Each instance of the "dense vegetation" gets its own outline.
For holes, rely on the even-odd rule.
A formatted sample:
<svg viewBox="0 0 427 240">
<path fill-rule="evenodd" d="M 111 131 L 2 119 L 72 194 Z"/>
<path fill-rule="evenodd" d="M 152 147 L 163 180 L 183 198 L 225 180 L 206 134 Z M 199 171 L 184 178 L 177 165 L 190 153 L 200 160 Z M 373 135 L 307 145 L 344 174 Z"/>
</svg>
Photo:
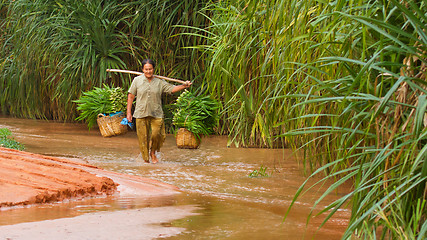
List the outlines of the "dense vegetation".
<svg viewBox="0 0 427 240">
<path fill-rule="evenodd" d="M 187 79 L 195 79 L 200 72 L 200 61 L 194 51 L 183 47 L 198 44 L 197 38 L 190 37 L 182 38 L 173 36 L 184 31 L 173 26 L 177 24 L 190 25 L 202 27 L 205 19 L 202 15 L 195 15 L 205 3 L 197 1 L 122 1 L 116 0 L 108 1 L 96 0 L 90 1 L 50 0 L 21 0 L 15 1 L 1 0 L 0 11 L 1 23 L 0 86 L 3 91 L 0 97 L 0 105 L 3 113 L 19 117 L 38 118 L 73 121 L 77 116 L 75 100 L 85 91 L 91 90 L 95 87 L 101 87 L 104 83 L 128 89 L 132 76 L 116 74 L 107 75 L 106 69 L 114 68 L 138 70 L 141 61 L 145 58 L 151 58 L 157 61 L 159 73 L 172 77 L 177 76 Z"/>
<path fill-rule="evenodd" d="M 124 68 L 137 70 L 143 58 L 149 57 L 159 61 L 159 74 L 186 79 L 194 79 L 200 91 L 208 92 L 222 105 L 219 133 L 229 135 L 230 143 L 240 146 L 277 147 L 286 146 L 301 150 L 306 169 L 336 180 L 327 194 L 346 181 L 353 181 L 352 191 L 324 210 L 332 214 L 343 204 L 351 204 L 352 214 L 344 239 L 355 235 L 363 239 L 425 239 L 427 232 L 426 184 L 427 176 L 426 58 L 427 44 L 427 2 L 423 0 L 410 1 L 402 0 L 330 0 L 299 0 L 153 1 L 82 1 L 2 0 L 0 11 L 1 22 L 0 85 L 0 105 L 3 112 L 14 116 L 69 120 L 76 118 L 74 101 L 83 92 L 106 83 L 127 88 L 131 77 L 124 75 L 106 76 L 106 68 Z"/>
</svg>

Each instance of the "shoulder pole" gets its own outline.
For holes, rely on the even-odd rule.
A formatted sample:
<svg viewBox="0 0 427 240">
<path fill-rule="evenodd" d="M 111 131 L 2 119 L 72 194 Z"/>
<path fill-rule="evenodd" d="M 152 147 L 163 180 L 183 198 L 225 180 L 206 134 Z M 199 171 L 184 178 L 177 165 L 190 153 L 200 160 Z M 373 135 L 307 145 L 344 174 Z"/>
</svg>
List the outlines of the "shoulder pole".
<svg viewBox="0 0 427 240">
<path fill-rule="evenodd" d="M 139 75 L 143 75 L 143 73 L 141 72 L 127 70 L 115 69 L 108 69 L 105 71 L 110 72 L 116 72 L 132 74 Z M 152 75 L 155 77 L 166 80 L 183 84 L 185 84 L 185 81 L 172 78 L 156 75 Z"/>
</svg>

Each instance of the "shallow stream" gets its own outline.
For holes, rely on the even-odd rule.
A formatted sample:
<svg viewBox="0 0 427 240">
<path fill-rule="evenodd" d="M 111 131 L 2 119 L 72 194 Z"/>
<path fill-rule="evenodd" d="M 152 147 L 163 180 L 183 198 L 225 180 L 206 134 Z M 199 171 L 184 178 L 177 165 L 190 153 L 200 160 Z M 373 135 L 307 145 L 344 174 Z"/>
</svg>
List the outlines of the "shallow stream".
<svg viewBox="0 0 427 240">
<path fill-rule="evenodd" d="M 88 163 L 108 170 L 156 179 L 179 187 L 184 192 L 172 198 L 146 199 L 115 197 L 106 197 L 8 210 L 0 212 L 0 225 L 75 216 L 94 211 L 111 211 L 158 206 L 185 205 L 198 205 L 200 215 L 188 217 L 168 224 L 188 229 L 182 234 L 168 239 L 317 239 L 340 239 L 347 224 L 351 212 L 347 209 L 342 209 L 320 229 L 318 228 L 324 219 L 325 215 L 316 216 L 307 223 L 307 218 L 315 201 L 327 188 L 328 184 L 310 189 L 294 205 L 287 219 L 283 223 L 283 218 L 297 189 L 306 179 L 302 168 L 294 158 L 290 150 L 284 149 L 227 148 L 227 138 L 215 136 L 203 138 L 199 149 L 193 150 L 177 149 L 173 135 L 168 135 L 161 154 L 160 164 L 145 164 L 139 155 L 136 132 L 130 131 L 124 135 L 108 138 L 103 138 L 96 127 L 89 131 L 84 124 L 58 123 L 40 120 L 17 119 L 0 116 L 0 128 L 6 127 L 12 131 L 16 140 L 26 145 L 25 151 L 73 159 L 82 159 Z M 346 193 L 349 189 L 340 189 L 318 206 L 314 211 L 316 213 L 339 196 Z M 269 177 L 248 177 L 255 170 L 259 171 L 264 168 Z"/>
</svg>

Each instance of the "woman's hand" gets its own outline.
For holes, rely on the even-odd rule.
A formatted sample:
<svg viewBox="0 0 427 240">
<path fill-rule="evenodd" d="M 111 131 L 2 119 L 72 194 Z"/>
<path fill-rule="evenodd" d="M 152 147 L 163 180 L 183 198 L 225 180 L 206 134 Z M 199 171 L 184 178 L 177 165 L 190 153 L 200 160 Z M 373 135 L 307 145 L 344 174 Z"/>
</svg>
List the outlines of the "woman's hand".
<svg viewBox="0 0 427 240">
<path fill-rule="evenodd" d="M 127 116 L 128 121 L 131 122 L 132 122 L 132 114 L 130 113 L 128 113 Z"/>
<path fill-rule="evenodd" d="M 185 89 L 189 88 L 192 84 L 193 83 L 189 81 L 185 81 L 182 85 L 177 85 L 172 89 L 172 93 L 174 93 L 182 90 Z"/>
<path fill-rule="evenodd" d="M 185 81 L 185 83 L 183 85 L 186 87 L 184 88 L 189 88 L 192 84 L 193 83 L 189 81 Z"/>
</svg>

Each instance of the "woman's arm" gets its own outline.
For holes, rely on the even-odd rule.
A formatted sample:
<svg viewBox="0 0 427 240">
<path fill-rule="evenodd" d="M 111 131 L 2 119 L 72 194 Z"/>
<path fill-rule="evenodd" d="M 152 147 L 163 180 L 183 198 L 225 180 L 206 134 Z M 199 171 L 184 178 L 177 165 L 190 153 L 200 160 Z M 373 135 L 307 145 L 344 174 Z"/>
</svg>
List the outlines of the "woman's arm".
<svg viewBox="0 0 427 240">
<path fill-rule="evenodd" d="M 190 87 L 192 84 L 193 83 L 189 81 L 185 81 L 185 83 L 181 85 L 178 85 L 174 86 L 173 90 L 172 88 L 172 93 L 174 93 Z"/>
<path fill-rule="evenodd" d="M 136 96 L 130 93 L 128 93 L 127 108 L 127 117 L 128 121 L 132 122 L 132 114 L 131 109 L 132 111 L 132 105 L 135 97 Z"/>
</svg>

